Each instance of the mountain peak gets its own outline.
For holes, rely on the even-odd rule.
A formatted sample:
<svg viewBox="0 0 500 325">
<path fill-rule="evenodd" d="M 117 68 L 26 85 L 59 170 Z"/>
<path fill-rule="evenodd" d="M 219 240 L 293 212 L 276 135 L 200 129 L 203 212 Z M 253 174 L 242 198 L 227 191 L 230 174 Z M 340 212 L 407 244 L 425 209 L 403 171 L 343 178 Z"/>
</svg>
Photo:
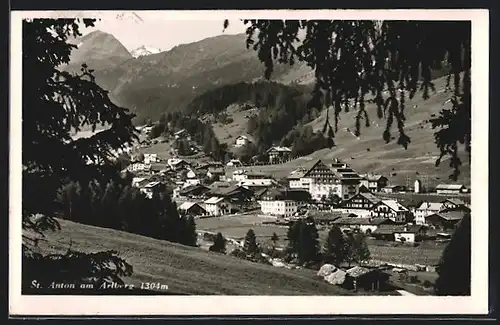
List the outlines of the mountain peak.
<svg viewBox="0 0 500 325">
<path fill-rule="evenodd" d="M 140 56 L 145 56 L 153 54 L 156 54 L 161 52 L 161 49 L 156 48 L 144 45 L 143 45 L 139 47 L 132 51 L 131 50 L 131 55 L 135 58 L 142 57 Z"/>
</svg>

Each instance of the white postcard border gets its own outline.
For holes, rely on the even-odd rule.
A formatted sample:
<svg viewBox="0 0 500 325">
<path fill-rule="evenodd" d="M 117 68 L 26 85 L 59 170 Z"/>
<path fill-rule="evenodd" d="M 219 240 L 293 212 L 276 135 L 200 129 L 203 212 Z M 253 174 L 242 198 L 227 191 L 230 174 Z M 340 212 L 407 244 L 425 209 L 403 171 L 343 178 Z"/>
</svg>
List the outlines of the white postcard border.
<svg viewBox="0 0 500 325">
<path fill-rule="evenodd" d="M 228 19 L 252 18 L 271 19 L 275 18 L 298 19 L 333 19 L 420 20 L 472 20 L 472 125 L 471 200 L 473 213 L 472 226 L 472 285 L 470 297 L 443 297 L 425 296 L 371 297 L 361 296 L 351 297 L 329 296 L 254 296 L 33 296 L 21 295 L 21 208 L 22 188 L 21 184 L 22 148 L 21 116 L 22 94 L 21 19 L 26 18 L 39 18 L 52 16 L 53 12 L 25 12 L 15 11 L 11 13 L 11 65 L 10 166 L 9 251 L 9 311 L 11 315 L 159 315 L 343 315 L 379 314 L 485 314 L 488 310 L 488 160 L 489 66 L 489 14 L 487 10 L 420 10 L 319 10 L 191 11 L 165 11 L 160 14 L 171 19 L 202 20 L 221 20 Z M 96 12 L 82 11 L 79 16 L 99 16 Z M 66 11 L 62 15 L 70 18 L 74 13 Z"/>
</svg>

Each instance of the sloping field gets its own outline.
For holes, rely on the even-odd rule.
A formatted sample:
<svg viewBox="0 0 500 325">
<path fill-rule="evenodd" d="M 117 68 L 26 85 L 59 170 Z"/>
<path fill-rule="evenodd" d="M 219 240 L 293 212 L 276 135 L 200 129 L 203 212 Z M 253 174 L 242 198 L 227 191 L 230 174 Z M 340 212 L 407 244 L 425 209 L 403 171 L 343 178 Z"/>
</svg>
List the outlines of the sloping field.
<svg viewBox="0 0 500 325">
<path fill-rule="evenodd" d="M 116 250 L 135 268 L 132 276 L 124 279 L 127 284 L 133 284 L 138 287 L 143 282 L 166 284 L 173 293 L 207 295 L 215 294 L 234 295 L 349 295 L 353 293 L 331 285 L 316 278 L 314 270 L 288 270 L 250 262 L 233 257 L 214 253 L 210 253 L 198 248 L 189 247 L 114 230 L 89 226 L 63 220 L 59 220 L 62 230 L 54 233 L 47 233 L 47 241 L 41 241 L 39 245 L 44 253 L 66 252 L 70 244 L 73 250 L 88 252 L 104 250 Z"/>
</svg>

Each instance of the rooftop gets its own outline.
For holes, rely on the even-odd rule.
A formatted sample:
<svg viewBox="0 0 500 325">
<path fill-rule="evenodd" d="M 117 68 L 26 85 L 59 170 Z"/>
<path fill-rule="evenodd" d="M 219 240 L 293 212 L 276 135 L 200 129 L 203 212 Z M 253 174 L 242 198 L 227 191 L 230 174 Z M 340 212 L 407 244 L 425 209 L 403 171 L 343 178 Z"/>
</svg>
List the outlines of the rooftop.
<svg viewBox="0 0 500 325">
<path fill-rule="evenodd" d="M 204 203 L 207 204 L 216 204 L 221 202 L 224 201 L 224 198 L 220 197 L 211 197 L 211 198 L 205 201 Z"/>
<path fill-rule="evenodd" d="M 188 210 L 192 207 L 196 205 L 200 205 L 198 203 L 194 202 L 183 202 L 179 207 L 179 209 L 184 210 Z"/>
<path fill-rule="evenodd" d="M 436 190 L 460 190 L 465 187 L 464 185 L 460 184 L 439 184 L 436 186 Z"/>
<path fill-rule="evenodd" d="M 381 202 L 385 205 L 389 207 L 391 210 L 396 211 L 408 211 L 408 209 L 402 205 L 396 200 L 382 200 Z"/>
<path fill-rule="evenodd" d="M 359 266 L 354 266 L 346 271 L 347 275 L 351 277 L 356 278 L 360 277 L 373 271 L 374 270 L 366 268 Z"/>
<path fill-rule="evenodd" d="M 285 152 L 291 152 L 292 150 L 290 148 L 281 146 L 274 146 L 270 148 L 269 147 L 268 152 L 272 151 Z"/>
</svg>

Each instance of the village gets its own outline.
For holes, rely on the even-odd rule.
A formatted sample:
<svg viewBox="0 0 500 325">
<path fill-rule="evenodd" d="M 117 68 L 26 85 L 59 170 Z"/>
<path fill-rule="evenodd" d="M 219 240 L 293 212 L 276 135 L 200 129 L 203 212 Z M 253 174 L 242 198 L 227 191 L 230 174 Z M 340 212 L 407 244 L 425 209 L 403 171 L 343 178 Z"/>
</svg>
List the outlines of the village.
<svg viewBox="0 0 500 325">
<path fill-rule="evenodd" d="M 372 257 L 368 263 L 342 271 L 347 275 L 354 272 L 359 277 L 370 277 L 373 272 L 388 269 L 393 273 L 425 274 L 423 278 L 434 279 L 436 266 L 442 251 L 462 218 L 470 212 L 470 191 L 462 184 L 438 184 L 432 192 L 423 187 L 421 180 L 415 179 L 412 187 L 399 184 L 390 184 L 384 175 L 370 174 L 359 174 L 346 163 L 337 159 L 330 161 L 320 159 L 308 163 L 289 173 L 287 177 L 278 178 L 273 175 L 249 171 L 239 159 L 231 159 L 227 162 L 179 156 L 175 150 L 171 150 L 172 158 L 160 159 L 158 153 L 141 153 L 140 147 L 149 147 L 152 140 L 145 140 L 137 146 L 129 148 L 128 153 L 132 158 L 128 167 L 123 172 L 133 173 L 132 185 L 138 188 L 149 198 L 170 188 L 172 199 L 176 202 L 180 215 L 193 216 L 196 220 L 199 246 L 208 250 L 216 234 L 222 233 L 229 246 L 229 252 L 243 246 L 245 235 L 250 228 L 255 232 L 259 245 L 270 246 L 277 250 L 283 250 L 286 245 L 287 228 L 299 219 L 311 218 L 319 229 L 320 237 L 325 237 L 330 226 L 337 226 L 345 233 L 363 233 L 368 239 Z M 290 160 L 290 148 L 276 146 L 268 150 L 269 164 L 277 164 Z M 326 264 L 318 272 L 327 281 L 336 284 L 339 280 L 331 275 L 340 270 L 335 266 Z M 280 259 L 264 254 L 269 263 L 277 267 L 294 267 L 285 263 Z M 250 139 L 243 136 L 237 138 L 234 147 L 244 147 Z M 184 129 L 173 134 L 173 141 L 182 137 L 191 140 Z M 148 134 L 147 127 L 142 129 L 143 134 Z M 370 281 L 372 289 L 379 286 Z"/>
</svg>

